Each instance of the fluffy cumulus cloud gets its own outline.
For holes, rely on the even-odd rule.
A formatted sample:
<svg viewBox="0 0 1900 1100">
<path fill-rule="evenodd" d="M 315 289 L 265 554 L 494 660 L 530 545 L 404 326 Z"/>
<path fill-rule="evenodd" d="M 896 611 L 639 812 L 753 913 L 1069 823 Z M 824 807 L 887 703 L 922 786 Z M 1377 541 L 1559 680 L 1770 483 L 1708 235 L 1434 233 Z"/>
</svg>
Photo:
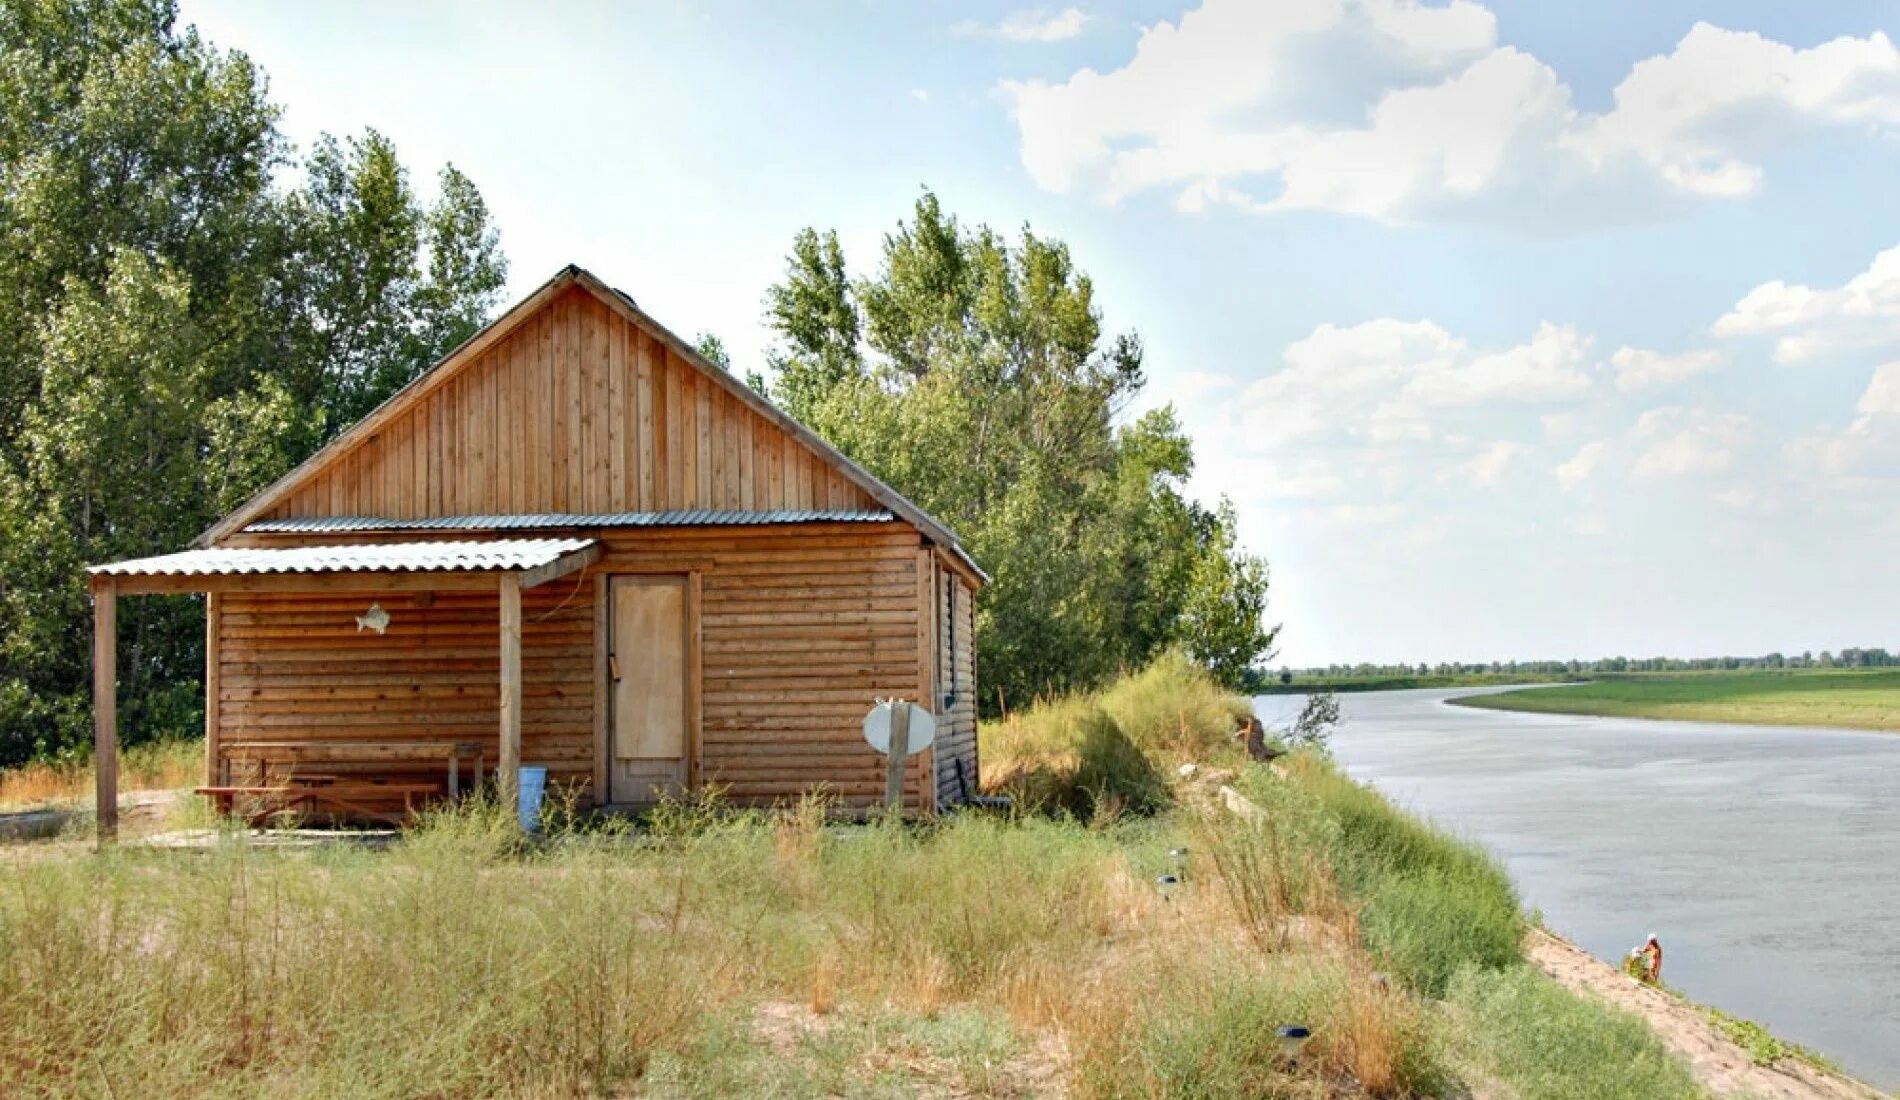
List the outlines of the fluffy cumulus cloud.
<svg viewBox="0 0 1900 1100">
<path fill-rule="evenodd" d="M 1539 417 L 1578 405 L 1594 389 L 1589 337 L 1570 327 L 1544 323 L 1519 344 L 1482 348 L 1429 320 L 1381 318 L 1354 325 L 1321 325 L 1286 347 L 1275 370 L 1251 382 L 1203 373 L 1191 374 L 1169 392 L 1196 438 L 1221 438 L 1224 445 L 1196 454 L 1199 489 L 1230 494 L 1252 509 L 1297 509 L 1303 520 L 1337 530 L 1384 526 L 1406 544 L 1427 544 L 1444 535 L 1445 517 L 1417 508 L 1417 494 L 1458 494 L 1476 490 L 1502 490 L 1517 481 L 1518 471 L 1542 468 Z"/>
<path fill-rule="evenodd" d="M 1855 275 L 1838 288 L 1822 289 L 1776 280 L 1757 285 L 1712 326 L 1715 335 L 1726 337 L 1775 336 L 1775 358 L 1784 363 L 1802 363 L 1831 352 L 1853 350 L 1900 342 L 1900 245 L 1877 253 L 1867 270 Z"/>
<path fill-rule="evenodd" d="M 1541 404 L 1578 397 L 1592 384 L 1587 369 L 1591 340 L 1573 328 L 1545 323 L 1525 343 L 1482 353 L 1435 323 L 1384 318 L 1349 326 L 1322 325 L 1286 349 L 1284 367 L 1247 387 L 1240 400 L 1250 423 L 1280 440 L 1338 434 L 1379 443 L 1438 439 L 1452 411 L 1490 404 Z"/>
<path fill-rule="evenodd" d="M 1786 451 L 1799 467 L 1857 483 L 1873 480 L 1900 479 L 1900 362 L 1889 362 L 1876 368 L 1856 408 L 1858 415 L 1844 429 L 1801 437 L 1790 444 Z"/>
<path fill-rule="evenodd" d="M 994 26 L 967 21 L 956 26 L 958 33 L 968 36 L 986 35 L 1017 43 L 1044 43 L 1062 41 L 1074 38 L 1081 34 L 1090 17 L 1080 8 L 1070 7 L 1057 11 L 1030 9 L 1010 13 Z"/>
<path fill-rule="evenodd" d="M 1455 468 L 1456 479 L 1475 488 L 1496 488 L 1515 464 L 1531 453 L 1531 448 L 1524 444 L 1507 439 L 1487 444 L 1468 460 Z"/>
<path fill-rule="evenodd" d="M 1639 417 L 1630 434 L 1640 450 L 1632 470 L 1638 478 L 1663 478 L 1721 474 L 1731 469 L 1740 449 L 1752 436 L 1752 422 L 1744 415 L 1683 406 L 1669 406 L 1650 410 Z"/>
<path fill-rule="evenodd" d="M 1566 489 L 1574 488 L 1590 478 L 1602 460 L 1607 447 L 1606 441 L 1594 440 L 1582 445 L 1572 457 L 1555 468 L 1554 473 L 1561 486 Z"/>
<path fill-rule="evenodd" d="M 1036 182 L 1050 191 L 1091 195 L 1112 202 L 1148 189 L 1165 189 L 1186 212 L 1223 204 L 1260 212 L 1315 208 L 1389 221 L 1449 219 L 1580 225 L 1644 217 L 1683 201 L 1737 197 L 1757 190 L 1772 141 L 1810 126 L 1900 126 L 1900 50 L 1881 32 L 1797 49 L 1757 35 L 1697 23 L 1670 53 L 1642 60 L 1618 85 L 1610 111 L 1578 111 L 1570 89 L 1548 64 L 1498 40 L 1495 16 L 1469 0 L 1431 7 L 1413 0 L 1312 0 L 1267 4 L 1244 0 L 1207 0 L 1197 8 L 1144 29 L 1128 63 L 1104 73 L 1085 67 L 1061 81 L 1005 81 L 1002 86 L 1018 126 L 1022 163 Z"/>
<path fill-rule="evenodd" d="M 1721 352 L 1710 349 L 1702 349 L 1673 354 L 1625 346 L 1620 348 L 1611 356 L 1610 365 L 1615 373 L 1617 386 L 1621 391 L 1632 392 L 1676 383 L 1717 370 L 1724 362 Z"/>
</svg>

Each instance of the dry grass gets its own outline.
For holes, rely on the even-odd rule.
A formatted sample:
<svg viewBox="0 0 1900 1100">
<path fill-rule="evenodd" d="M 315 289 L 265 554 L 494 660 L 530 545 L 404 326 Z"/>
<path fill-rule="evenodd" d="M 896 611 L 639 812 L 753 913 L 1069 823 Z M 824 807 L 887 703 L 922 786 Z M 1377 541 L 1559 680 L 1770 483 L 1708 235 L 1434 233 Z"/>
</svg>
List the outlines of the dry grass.
<svg viewBox="0 0 1900 1100">
<path fill-rule="evenodd" d="M 15 810 L 89 803 L 93 796 L 95 776 L 90 761 L 35 763 L 0 771 L 0 808 Z M 121 753 L 119 777 L 120 791 L 166 790 L 192 786 L 201 782 L 204 774 L 204 746 L 202 741 L 163 741 L 130 747 Z"/>
<path fill-rule="evenodd" d="M 263 851 L 241 833 L 195 855 L 134 850 L 23 865 L 0 892 L 0 1095 L 340 1096 L 619 1095 L 636 1088 L 666 1095 L 862 1093 L 1013 1095 L 1060 1086 L 1083 1098 L 1176 1095 L 1226 1079 L 1329 1095 L 1400 1095 L 1429 1085 L 1434 1063 L 1418 1014 L 1405 1000 L 1361 1002 L 1368 962 L 1334 929 L 1303 934 L 1272 955 L 1256 949 L 1215 879 L 1193 868 L 1172 898 L 1153 885 L 1188 835 L 1176 822 L 1135 822 L 1094 830 L 1075 823 L 964 818 L 937 826 L 823 826 L 822 805 L 772 815 L 683 812 L 661 834 L 573 833 L 531 851 L 509 843 L 503 815 L 441 815 L 391 851 Z M 1296 1020 L 1321 1030 L 1308 1060 L 1284 1064 L 1259 1028 Z M 755 1032 L 767 1004 L 805 1019 L 780 1057 Z M 1210 1035 L 1228 1045 L 1209 1063 L 1195 1052 Z"/>
<path fill-rule="evenodd" d="M 984 725 L 980 732 L 985 786 L 1008 793 L 1031 810 L 1057 810 L 1085 820 L 1124 813 L 1151 814 L 1164 809 L 1172 797 L 1168 773 L 1177 762 L 1239 762 L 1245 755 L 1235 731 L 1250 709 L 1246 700 L 1222 689 L 1205 671 L 1178 652 L 1168 652 L 1143 669 L 1116 681 L 1104 690 L 1052 700 Z"/>
<path fill-rule="evenodd" d="M 1253 768 L 1236 780 L 1263 811 L 1245 821 L 1170 790 L 1167 813 L 1066 815 L 835 826 L 818 796 L 776 813 L 727 812 L 713 800 L 665 806 L 638 831 L 621 821 L 584 829 L 566 812 L 543 844 L 524 845 L 493 806 L 435 815 L 389 851 L 285 852 L 233 832 L 198 854 L 135 849 L 23 861 L 0 881 L 0 1094 L 199 1097 L 774 1096 L 1374 1097 L 1463 1096 L 1457 1066 L 1506 1064 L 1518 1055 L 1462 1028 L 1430 997 L 1445 966 L 1483 983 L 1492 940 L 1469 927 L 1515 928 L 1514 900 L 1477 853 L 1431 834 L 1314 759 L 1297 759 L 1281 778 Z M 1202 681 L 1165 668 L 1144 681 L 1159 698 L 1080 701 L 1147 755 L 1202 754 L 1230 747 L 1231 704 Z M 1033 752 L 1074 743 L 1047 713 L 1017 717 L 1015 762 L 1035 772 Z M 1289 1059 L 1274 1033 L 1288 1023 L 1313 1028 L 1314 1040 Z M 1555 1032 L 1520 1019 L 1512 1042 L 1550 1043 Z M 1602 1093 L 1521 1092 L 1521 1100 L 1617 1094 L 1613 1066 Z M 1568 1013 L 1562 1027 L 1593 1027 L 1587 1014 Z"/>
</svg>

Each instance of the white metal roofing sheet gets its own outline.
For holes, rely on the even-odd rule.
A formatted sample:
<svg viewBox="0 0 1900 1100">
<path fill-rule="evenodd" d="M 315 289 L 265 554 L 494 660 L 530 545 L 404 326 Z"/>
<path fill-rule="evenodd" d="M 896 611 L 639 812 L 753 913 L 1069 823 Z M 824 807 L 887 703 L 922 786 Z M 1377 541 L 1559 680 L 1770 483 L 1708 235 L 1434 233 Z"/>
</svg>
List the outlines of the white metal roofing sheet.
<svg viewBox="0 0 1900 1100">
<path fill-rule="evenodd" d="M 593 539 L 553 539 L 483 540 L 274 548 L 212 548 L 93 566 L 88 573 L 115 576 L 161 575 L 178 576 L 293 573 L 521 571 L 547 565 L 593 544 Z"/>
</svg>

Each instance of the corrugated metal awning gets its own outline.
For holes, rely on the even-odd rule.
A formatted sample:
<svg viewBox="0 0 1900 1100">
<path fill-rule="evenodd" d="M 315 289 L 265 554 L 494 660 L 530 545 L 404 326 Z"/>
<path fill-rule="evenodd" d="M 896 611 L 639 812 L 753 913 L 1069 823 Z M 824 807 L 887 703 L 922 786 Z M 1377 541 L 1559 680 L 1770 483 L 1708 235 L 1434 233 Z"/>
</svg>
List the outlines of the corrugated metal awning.
<svg viewBox="0 0 1900 1100">
<path fill-rule="evenodd" d="M 242 529 L 247 533 L 309 533 L 450 530 L 547 530 L 551 529 L 774 525 L 827 522 L 878 523 L 895 521 L 894 513 L 882 510 L 767 510 L 755 511 L 703 509 L 641 512 L 480 514 L 402 519 L 367 516 L 301 517 L 254 521 Z"/>
<path fill-rule="evenodd" d="M 602 548 L 596 539 L 552 539 L 480 540 L 271 548 L 211 548 L 92 566 L 87 571 L 96 578 L 112 578 L 128 591 L 144 587 L 153 591 L 208 591 L 217 588 L 214 579 L 307 576 L 314 581 L 323 577 L 426 574 L 439 576 L 520 573 L 525 587 L 583 568 L 599 557 Z M 159 586 L 147 582 L 172 578 L 183 582 Z"/>
</svg>

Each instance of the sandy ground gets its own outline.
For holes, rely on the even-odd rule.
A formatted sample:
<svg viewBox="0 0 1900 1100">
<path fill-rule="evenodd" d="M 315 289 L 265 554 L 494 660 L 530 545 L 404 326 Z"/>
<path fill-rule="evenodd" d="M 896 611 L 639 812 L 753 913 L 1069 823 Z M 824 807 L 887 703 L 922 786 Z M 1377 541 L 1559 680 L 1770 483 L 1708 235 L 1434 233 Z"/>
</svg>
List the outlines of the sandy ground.
<svg viewBox="0 0 1900 1100">
<path fill-rule="evenodd" d="M 84 806 L 48 806 L 0 813 L 0 840 L 9 841 L 37 840 L 58 837 L 74 825 L 88 819 L 92 808 Z M 123 792 L 120 797 L 121 830 L 123 834 L 135 835 L 149 831 L 163 820 L 172 807 L 189 795 L 185 789 Z"/>
<path fill-rule="evenodd" d="M 1699 1008 L 1657 988 L 1645 986 L 1565 940 L 1534 928 L 1526 941 L 1526 956 L 1537 966 L 1573 991 L 1591 994 L 1644 1018 L 1672 1051 L 1685 1061 L 1704 1086 L 1722 1098 L 1757 1098 L 1761 1100 L 1886 1100 L 1885 1095 L 1858 1081 L 1787 1058 L 1769 1066 L 1756 1065 L 1748 1053 L 1724 1036 Z"/>
</svg>

